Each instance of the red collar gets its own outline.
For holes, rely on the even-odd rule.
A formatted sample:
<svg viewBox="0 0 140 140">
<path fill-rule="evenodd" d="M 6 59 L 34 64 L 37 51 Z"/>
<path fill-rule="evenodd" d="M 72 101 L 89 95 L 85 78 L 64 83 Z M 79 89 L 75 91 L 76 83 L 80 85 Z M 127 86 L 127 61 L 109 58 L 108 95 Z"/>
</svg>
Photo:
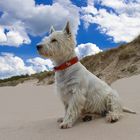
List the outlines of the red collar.
<svg viewBox="0 0 140 140">
<path fill-rule="evenodd" d="M 65 69 L 69 67 L 78 62 L 78 57 L 75 57 L 71 59 L 60 65 L 56 67 L 54 67 L 54 71 L 64 70 Z"/>
</svg>

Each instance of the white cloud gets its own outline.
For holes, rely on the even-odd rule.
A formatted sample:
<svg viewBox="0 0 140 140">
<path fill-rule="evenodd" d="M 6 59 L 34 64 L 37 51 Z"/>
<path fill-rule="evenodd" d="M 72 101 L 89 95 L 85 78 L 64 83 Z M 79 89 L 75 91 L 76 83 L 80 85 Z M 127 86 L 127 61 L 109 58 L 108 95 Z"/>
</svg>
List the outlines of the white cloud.
<svg viewBox="0 0 140 140">
<path fill-rule="evenodd" d="M 90 3 L 87 7 L 83 7 L 82 10 L 82 12 L 83 14 L 81 18 L 83 19 L 85 23 L 85 27 L 87 28 L 90 24 L 94 24 L 95 23 L 99 25 L 98 28 L 100 31 L 100 32 L 112 37 L 114 42 L 119 42 L 123 41 L 128 42 L 132 40 L 138 35 L 140 34 L 140 1 L 136 0 L 137 1 L 127 1 L 127 4 L 125 0 L 113 0 L 115 1 L 109 0 L 95 0 L 94 3 L 95 4 L 97 3 L 106 7 L 100 7 L 98 10 L 94 5 L 90 5 Z"/>
<path fill-rule="evenodd" d="M 53 67 L 51 62 L 48 60 L 43 59 L 38 57 L 26 60 L 29 64 L 29 65 L 23 61 L 24 60 L 19 57 L 14 55 L 15 54 L 7 53 L 1 53 L 0 58 L 0 79 L 6 78 L 17 75 L 33 74 L 39 72 L 47 70 Z"/>
<path fill-rule="evenodd" d="M 85 43 L 87 44 L 81 44 L 76 47 L 75 50 L 79 58 L 83 58 L 83 57 L 96 54 L 102 51 L 101 49 L 94 44 L 90 43 Z"/>
<path fill-rule="evenodd" d="M 99 1 L 101 4 L 102 5 L 116 9 L 120 8 L 118 9 L 123 8 L 128 5 L 125 4 L 125 1 L 121 0 L 112 0 L 114 1 L 108 0 L 99 0 Z"/>
<path fill-rule="evenodd" d="M 93 6 L 94 5 L 94 1 L 96 0 L 87 0 L 87 4 Z"/>
<path fill-rule="evenodd" d="M 0 27 L 0 42 L 5 42 L 6 40 L 6 35 L 5 35 L 2 27 Z"/>
<path fill-rule="evenodd" d="M 14 31 L 10 30 L 12 31 L 10 31 L 5 34 L 4 35 L 4 31 L 2 34 L 2 38 L 4 39 L 0 40 L 1 45 L 6 45 L 19 47 L 18 46 L 24 43 L 29 44 L 30 43 L 30 39 L 27 37 L 28 38 L 23 38 L 25 37 L 21 35 L 20 32 Z"/>
<path fill-rule="evenodd" d="M 0 57 L 0 79 L 10 77 L 15 75 L 30 74 L 35 73 L 35 71 L 31 68 L 33 67 L 29 66 L 27 67 L 22 59 L 18 57 L 13 55 L 13 54 L 6 53 L 2 53 L 2 55 Z"/>
<path fill-rule="evenodd" d="M 35 71 L 37 72 L 49 70 L 52 70 L 53 66 L 52 62 L 50 61 L 52 60 L 47 59 L 43 59 L 39 57 L 35 57 L 37 58 L 28 59 L 27 62 L 30 63 L 30 64 Z"/>
<path fill-rule="evenodd" d="M 16 0 L 3 0 L 5 1 L 0 1 L 0 9 L 3 13 L 1 17 L 0 18 L 0 25 L 2 26 L 3 30 L 1 30 L 3 36 L 4 33 L 7 38 L 6 42 L 4 44 L 0 39 L 0 44 L 2 45 L 17 46 L 23 44 L 23 43 L 28 44 L 30 43 L 29 35 L 37 36 L 38 35 L 42 35 L 49 31 L 50 26 L 55 25 L 53 26 L 57 29 L 62 29 L 68 19 L 71 23 L 72 24 L 72 28 L 75 34 L 77 33 L 79 22 L 80 24 L 79 17 L 79 8 L 71 3 L 70 0 L 54 0 L 53 4 L 51 5 L 45 5 L 41 4 L 39 5 L 35 4 L 35 0 L 26 0 L 22 1 Z M 12 36 L 12 40 L 8 41 L 9 40 L 8 36 L 9 32 L 11 35 L 11 31 L 13 33 Z M 8 30 L 7 34 L 3 31 Z M 19 38 L 19 41 L 17 41 L 17 38 Z M 17 34 L 16 36 L 14 35 Z"/>
<path fill-rule="evenodd" d="M 130 15 L 133 14 L 138 13 L 136 12 L 140 12 L 140 7 L 139 9 L 140 5 L 140 1 L 138 0 L 113 0 L 115 1 L 109 0 L 98 0 L 99 3 L 103 6 L 109 7 L 114 9 L 117 13 L 121 13 L 125 12 Z"/>
</svg>

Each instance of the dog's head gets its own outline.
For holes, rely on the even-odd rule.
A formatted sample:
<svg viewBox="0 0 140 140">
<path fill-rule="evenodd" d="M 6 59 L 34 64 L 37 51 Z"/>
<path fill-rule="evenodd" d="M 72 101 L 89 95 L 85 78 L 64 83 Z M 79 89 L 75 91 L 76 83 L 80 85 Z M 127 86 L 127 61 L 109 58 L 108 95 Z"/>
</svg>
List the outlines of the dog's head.
<svg viewBox="0 0 140 140">
<path fill-rule="evenodd" d="M 68 21 L 65 27 L 62 31 L 55 31 L 55 30 L 52 26 L 50 30 L 50 34 L 49 36 L 44 38 L 41 43 L 40 42 L 37 46 L 37 49 L 40 55 L 41 55 L 48 58 L 52 59 L 56 59 L 60 57 L 64 57 L 68 55 L 74 51 L 75 44 L 69 22 Z"/>
</svg>

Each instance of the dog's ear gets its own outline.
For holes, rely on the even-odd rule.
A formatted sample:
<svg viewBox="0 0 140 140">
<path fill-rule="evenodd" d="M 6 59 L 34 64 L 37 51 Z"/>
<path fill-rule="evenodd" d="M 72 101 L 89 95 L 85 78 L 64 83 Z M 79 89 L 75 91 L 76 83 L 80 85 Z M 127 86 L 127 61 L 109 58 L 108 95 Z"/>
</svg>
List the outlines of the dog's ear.
<svg viewBox="0 0 140 140">
<path fill-rule="evenodd" d="M 67 35 L 71 35 L 71 29 L 69 20 L 66 24 L 66 25 L 64 29 L 64 33 L 69 34 Z"/>
<path fill-rule="evenodd" d="M 50 32 L 50 34 L 54 32 L 55 30 L 53 26 L 51 26 L 50 30 L 49 34 Z"/>
</svg>

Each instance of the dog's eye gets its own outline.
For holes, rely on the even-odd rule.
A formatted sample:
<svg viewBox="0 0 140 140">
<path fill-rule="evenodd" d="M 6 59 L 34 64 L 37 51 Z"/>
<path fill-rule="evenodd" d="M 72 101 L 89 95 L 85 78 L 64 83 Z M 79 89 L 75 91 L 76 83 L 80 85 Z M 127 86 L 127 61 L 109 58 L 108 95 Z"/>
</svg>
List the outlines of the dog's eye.
<svg viewBox="0 0 140 140">
<path fill-rule="evenodd" d="M 57 41 L 56 39 L 52 39 L 51 42 L 53 43 Z"/>
</svg>

